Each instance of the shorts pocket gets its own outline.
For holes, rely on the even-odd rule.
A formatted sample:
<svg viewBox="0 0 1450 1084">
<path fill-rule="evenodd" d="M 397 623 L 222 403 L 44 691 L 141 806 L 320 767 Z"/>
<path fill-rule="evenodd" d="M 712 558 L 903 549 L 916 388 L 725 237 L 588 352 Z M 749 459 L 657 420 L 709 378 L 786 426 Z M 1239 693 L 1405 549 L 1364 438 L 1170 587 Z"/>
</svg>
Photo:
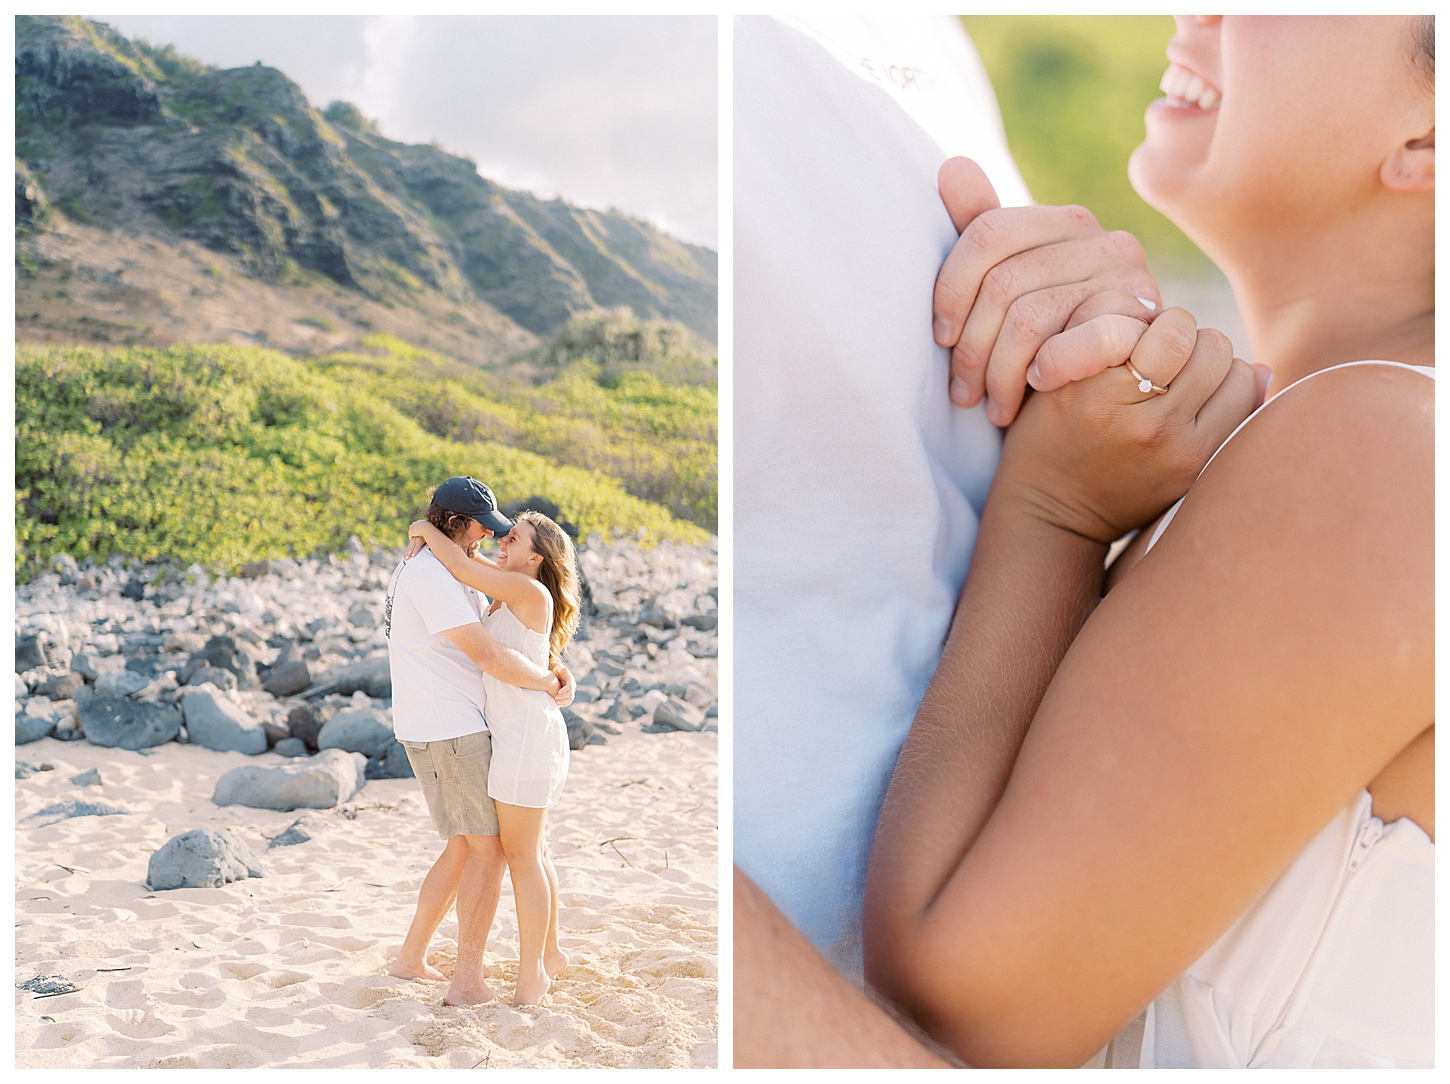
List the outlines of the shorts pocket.
<svg viewBox="0 0 1450 1084">
<path fill-rule="evenodd" d="M 429 747 L 429 742 L 402 742 L 415 776 L 421 785 L 425 787 L 438 786 L 438 775 L 433 758 L 433 752 Z"/>
</svg>

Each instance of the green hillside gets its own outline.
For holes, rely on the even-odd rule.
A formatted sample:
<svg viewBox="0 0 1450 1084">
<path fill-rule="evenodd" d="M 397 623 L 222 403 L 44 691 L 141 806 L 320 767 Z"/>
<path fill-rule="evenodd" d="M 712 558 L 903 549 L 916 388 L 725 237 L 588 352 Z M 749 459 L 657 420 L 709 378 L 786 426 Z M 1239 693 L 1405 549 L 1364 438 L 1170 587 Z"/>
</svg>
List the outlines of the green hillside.
<svg viewBox="0 0 1450 1084">
<path fill-rule="evenodd" d="M 450 364 L 386 342 L 372 344 L 376 356 L 302 361 L 258 348 L 188 345 L 159 350 L 21 346 L 16 361 L 16 479 L 17 573 L 24 579 L 54 553 L 103 559 L 113 553 L 232 567 L 254 559 L 342 549 L 353 533 L 367 542 L 397 544 L 425 500 L 428 487 L 451 475 L 468 473 L 487 481 L 504 501 L 537 494 L 555 502 L 582 533 L 633 534 L 643 527 L 649 540 L 703 541 L 706 531 L 632 495 L 603 471 L 559 463 L 529 450 L 484 440 L 464 441 L 434 435 L 377 391 L 390 381 L 399 382 L 405 367 L 435 366 L 441 379 Z M 679 442 L 690 429 L 689 412 L 670 405 L 680 389 L 660 388 L 659 402 L 626 379 L 613 390 L 595 385 L 622 415 L 653 420 Z M 569 380 L 533 392 L 541 403 L 569 404 L 572 395 L 594 396 L 585 385 Z M 435 404 L 456 395 L 471 407 L 489 402 L 461 385 L 413 379 L 415 388 L 433 384 Z M 490 407 L 528 433 L 537 413 L 523 400 Z"/>
<path fill-rule="evenodd" d="M 1206 269 L 1209 261 L 1185 235 L 1135 193 L 1127 181 L 1127 158 L 1144 137 L 1143 114 L 1149 102 L 1160 95 L 1158 83 L 1167 66 L 1165 47 L 1175 28 L 1169 16 L 1029 16 L 961 16 L 994 85 L 1011 150 L 1036 202 L 1043 204 L 1079 203 L 1092 211 L 1105 228 L 1132 231 L 1153 259 L 1169 270 L 1191 273 Z"/>
</svg>

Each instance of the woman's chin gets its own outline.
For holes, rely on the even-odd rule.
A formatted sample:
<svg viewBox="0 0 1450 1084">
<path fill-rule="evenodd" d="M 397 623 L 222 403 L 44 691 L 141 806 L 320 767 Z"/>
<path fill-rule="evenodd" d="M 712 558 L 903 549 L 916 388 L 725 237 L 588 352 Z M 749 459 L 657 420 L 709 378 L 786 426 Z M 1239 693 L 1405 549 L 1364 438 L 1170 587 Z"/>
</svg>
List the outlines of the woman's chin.
<svg viewBox="0 0 1450 1084">
<path fill-rule="evenodd" d="M 1156 125 L 1150 108 L 1146 139 L 1133 151 L 1128 164 L 1128 177 L 1132 187 L 1148 204 L 1171 218 L 1174 211 L 1189 194 L 1207 161 L 1212 130 L 1211 122 L 1205 127 L 1201 117 L 1180 128 L 1176 121 Z"/>
</svg>

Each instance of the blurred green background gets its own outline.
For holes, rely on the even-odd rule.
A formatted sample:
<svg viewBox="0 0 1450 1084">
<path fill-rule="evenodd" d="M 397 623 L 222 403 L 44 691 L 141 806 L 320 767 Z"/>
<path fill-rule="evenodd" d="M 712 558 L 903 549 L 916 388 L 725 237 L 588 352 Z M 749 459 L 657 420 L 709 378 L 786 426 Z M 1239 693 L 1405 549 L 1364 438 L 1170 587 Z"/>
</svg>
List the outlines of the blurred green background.
<svg viewBox="0 0 1450 1084">
<path fill-rule="evenodd" d="M 1137 196 L 1127 180 L 1127 160 L 1144 135 L 1144 112 L 1149 102 L 1160 95 L 1158 83 L 1167 66 L 1165 47 L 1175 30 L 1170 16 L 1035 16 L 962 16 L 962 21 L 976 46 L 995 88 L 1011 150 L 1037 204 L 1079 203 L 1091 210 L 1106 229 L 1125 229 L 1138 237 L 1158 273 L 1186 279 L 1215 274 L 1212 264 L 1181 231 Z"/>
</svg>

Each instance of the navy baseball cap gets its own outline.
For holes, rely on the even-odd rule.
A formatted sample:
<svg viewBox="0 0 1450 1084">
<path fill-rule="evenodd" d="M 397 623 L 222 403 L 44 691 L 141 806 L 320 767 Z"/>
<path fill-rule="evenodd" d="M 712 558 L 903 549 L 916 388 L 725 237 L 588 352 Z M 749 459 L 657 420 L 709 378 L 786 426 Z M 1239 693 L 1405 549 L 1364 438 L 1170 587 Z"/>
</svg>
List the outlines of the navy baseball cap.
<svg viewBox="0 0 1450 1084">
<path fill-rule="evenodd" d="M 489 487 L 470 477 L 453 477 L 439 485 L 434 492 L 432 500 L 434 504 L 455 513 L 470 516 L 498 536 L 506 535 L 514 525 L 497 511 L 497 500 Z"/>
</svg>

